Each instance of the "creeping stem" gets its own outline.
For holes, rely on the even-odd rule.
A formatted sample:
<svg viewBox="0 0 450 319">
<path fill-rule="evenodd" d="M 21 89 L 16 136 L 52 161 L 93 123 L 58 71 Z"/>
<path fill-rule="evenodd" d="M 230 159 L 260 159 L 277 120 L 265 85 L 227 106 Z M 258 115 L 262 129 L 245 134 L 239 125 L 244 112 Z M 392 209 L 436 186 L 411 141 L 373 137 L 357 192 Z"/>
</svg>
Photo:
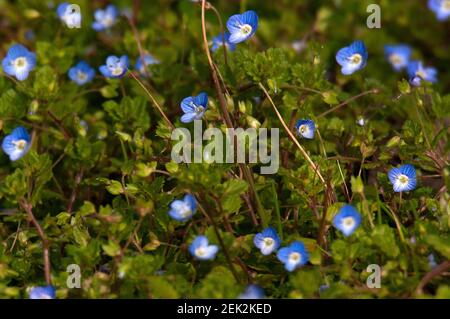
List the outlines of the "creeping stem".
<svg viewBox="0 0 450 319">
<path fill-rule="evenodd" d="M 28 216 L 31 221 L 35 227 L 42 242 L 43 250 L 43 254 L 44 268 L 45 278 L 47 285 L 51 285 L 51 269 L 49 253 L 49 242 L 45 233 L 43 229 L 35 217 L 32 210 L 32 205 L 24 199 L 19 200 L 19 205 L 24 209 Z"/>
<path fill-rule="evenodd" d="M 204 49 L 206 53 L 208 61 L 211 71 L 216 91 L 218 96 L 219 102 L 223 116 L 224 121 L 227 127 L 230 128 L 234 127 L 227 109 L 227 103 L 218 78 L 217 71 L 214 65 L 209 48 L 207 39 L 205 17 L 206 0 L 202 0 L 201 20 L 202 24 L 202 30 Z M 257 211 L 260 216 L 263 227 L 267 227 L 267 221 L 265 217 L 259 197 L 256 191 L 251 170 L 247 166 L 242 163 L 239 163 L 240 168 L 242 171 L 246 180 L 247 181 L 252 192 L 255 203 L 256 203 Z"/>
<path fill-rule="evenodd" d="M 282 117 L 272 99 L 265 87 L 260 83 L 259 82 L 259 86 L 262 90 L 268 99 L 276 113 L 279 119 L 287 133 L 292 140 L 296 145 L 304 157 L 310 165 L 312 168 L 317 174 L 317 175 L 326 188 L 326 185 L 327 187 L 325 180 L 322 175 L 319 169 L 318 165 L 315 164 L 307 153 L 298 141 L 285 122 Z"/>
<path fill-rule="evenodd" d="M 147 88 L 136 76 L 133 72 L 130 71 L 129 73 L 132 78 L 137 82 L 146 93 L 149 97 L 158 110 L 160 112 L 164 119 L 170 127 L 172 129 L 174 129 L 174 126 L 170 120 L 164 112 L 159 104 Z"/>
</svg>

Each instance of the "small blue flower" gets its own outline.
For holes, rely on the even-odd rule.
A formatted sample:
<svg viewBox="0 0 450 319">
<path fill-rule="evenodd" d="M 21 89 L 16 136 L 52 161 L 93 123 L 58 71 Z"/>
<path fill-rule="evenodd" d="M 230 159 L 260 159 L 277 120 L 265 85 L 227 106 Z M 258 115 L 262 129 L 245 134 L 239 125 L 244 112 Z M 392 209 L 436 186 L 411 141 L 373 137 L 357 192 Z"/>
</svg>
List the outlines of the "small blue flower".
<svg viewBox="0 0 450 319">
<path fill-rule="evenodd" d="M 423 65 L 421 61 L 411 61 L 407 66 L 407 71 L 410 83 L 415 86 L 420 86 L 423 79 L 424 80 L 433 83 L 437 83 L 437 71 L 435 68 L 431 67 L 423 67 Z"/>
<path fill-rule="evenodd" d="M 255 284 L 251 284 L 249 285 L 248 285 L 243 293 L 239 295 L 238 299 L 263 299 L 265 298 L 265 294 L 263 289 L 259 286 Z"/>
<path fill-rule="evenodd" d="M 125 75 L 128 70 L 129 66 L 129 61 L 128 56 L 124 55 L 121 57 L 113 56 L 109 56 L 106 61 L 106 65 L 102 65 L 99 69 L 102 74 L 106 77 L 111 78 L 121 78 Z"/>
<path fill-rule="evenodd" d="M 20 126 L 16 128 L 12 131 L 10 135 L 7 135 L 4 139 L 2 143 L 2 148 L 4 152 L 8 155 L 11 161 L 15 161 L 23 157 L 29 150 L 31 146 L 31 139 L 26 129 Z"/>
<path fill-rule="evenodd" d="M 189 252 L 190 252 L 192 256 L 199 260 L 210 260 L 214 259 L 218 251 L 218 246 L 216 245 L 209 245 L 208 238 L 202 235 L 198 235 L 194 240 L 189 247 Z"/>
<path fill-rule="evenodd" d="M 191 122 L 195 120 L 200 120 L 203 116 L 207 108 L 208 101 L 208 97 L 207 93 L 202 92 L 198 96 L 194 97 L 188 97 L 184 99 L 181 103 L 181 108 L 185 114 L 180 118 L 181 122 L 186 123 Z"/>
<path fill-rule="evenodd" d="M 432 254 L 429 254 L 427 258 L 428 258 L 428 262 L 430 269 L 432 269 L 436 267 L 437 265 L 434 254 L 430 253 Z"/>
<path fill-rule="evenodd" d="M 30 71 L 33 70 L 36 65 L 36 57 L 35 53 L 30 52 L 27 48 L 20 44 L 16 44 L 9 48 L 6 56 L 2 62 L 2 66 L 5 73 L 9 75 L 14 76 L 20 81 L 27 79 Z"/>
<path fill-rule="evenodd" d="M 366 48 L 364 42 L 360 41 L 356 41 L 346 47 L 342 48 L 337 52 L 336 56 L 336 60 L 338 64 L 342 66 L 341 73 L 345 75 L 349 75 L 365 67 L 367 62 L 368 57 L 368 53 Z"/>
<path fill-rule="evenodd" d="M 155 58 L 150 54 L 146 54 L 143 56 L 143 60 L 140 56 L 138 59 L 135 65 L 135 69 L 142 75 L 140 76 L 146 77 L 147 75 L 146 69 L 148 65 L 158 64 L 161 62 Z"/>
<path fill-rule="evenodd" d="M 405 164 L 397 168 L 393 168 L 388 172 L 388 176 L 391 183 L 392 183 L 394 192 L 401 192 L 415 190 L 417 182 L 416 179 L 416 171 L 413 165 L 409 164 Z"/>
<path fill-rule="evenodd" d="M 105 10 L 99 9 L 96 10 L 94 16 L 96 21 L 94 22 L 93 22 L 92 26 L 95 31 L 102 31 L 111 28 L 116 22 L 119 12 L 116 6 L 112 5 L 108 5 Z"/>
<path fill-rule="evenodd" d="M 308 139 L 312 139 L 314 138 L 315 128 L 315 122 L 309 119 L 302 119 L 297 122 L 295 126 L 298 133 L 301 137 Z"/>
<path fill-rule="evenodd" d="M 213 37 L 212 41 L 212 45 L 211 49 L 214 53 L 215 52 L 225 43 L 225 47 L 230 51 L 234 51 L 236 47 L 237 46 L 229 41 L 230 35 L 230 33 L 228 32 L 224 32 L 224 36 L 221 35 L 223 34 L 216 35 L 218 36 Z"/>
<path fill-rule="evenodd" d="M 277 254 L 277 258 L 284 264 L 286 270 L 290 272 L 306 264 L 309 260 L 309 255 L 303 243 L 299 241 L 294 241 L 290 246 L 286 247 L 280 249 Z"/>
<path fill-rule="evenodd" d="M 57 8 L 57 14 L 61 21 L 65 23 L 69 28 L 80 28 L 81 26 L 81 22 L 82 18 L 81 14 L 78 9 L 77 11 L 73 5 L 65 2 L 60 4 Z"/>
<path fill-rule="evenodd" d="M 227 22 L 227 27 L 230 33 L 229 42 L 235 44 L 242 42 L 248 39 L 253 36 L 257 29 L 258 25 L 258 17 L 256 12 L 250 10 L 245 12 L 242 14 L 237 14 L 230 17 Z"/>
<path fill-rule="evenodd" d="M 195 214 L 197 205 L 195 198 L 195 197 L 189 194 L 186 194 L 183 199 L 184 200 L 174 200 L 170 205 L 170 207 L 169 216 L 178 221 L 182 221 L 183 222 L 189 220 Z"/>
<path fill-rule="evenodd" d="M 359 226 L 361 222 L 361 216 L 357 210 L 351 205 L 344 205 L 340 210 L 333 219 L 333 223 L 334 227 L 341 231 L 346 237 L 351 235 Z"/>
<path fill-rule="evenodd" d="M 399 71 L 404 68 L 408 65 L 412 50 L 410 46 L 402 44 L 398 44 L 400 45 L 385 45 L 384 47 L 384 51 L 386 59 L 388 60 L 394 69 L 394 70 Z"/>
<path fill-rule="evenodd" d="M 70 79 L 79 85 L 83 85 L 87 83 L 92 81 L 96 73 L 94 69 L 90 67 L 91 66 L 84 61 L 80 61 L 77 65 L 69 69 L 68 75 Z"/>
<path fill-rule="evenodd" d="M 54 287 L 50 285 L 42 287 L 32 287 L 29 293 L 29 299 L 55 299 L 56 297 L 56 292 Z"/>
<path fill-rule="evenodd" d="M 275 251 L 280 247 L 281 241 L 279 237 L 274 228 L 270 227 L 269 227 L 265 229 L 260 233 L 256 234 L 253 241 L 255 246 L 259 249 L 260 249 L 262 254 L 264 255 L 268 255 Z"/>
<path fill-rule="evenodd" d="M 444 21 L 448 19 L 450 15 L 450 1 L 448 0 L 428 0 L 428 8 L 433 11 L 436 15 L 437 19 L 440 21 Z"/>
</svg>

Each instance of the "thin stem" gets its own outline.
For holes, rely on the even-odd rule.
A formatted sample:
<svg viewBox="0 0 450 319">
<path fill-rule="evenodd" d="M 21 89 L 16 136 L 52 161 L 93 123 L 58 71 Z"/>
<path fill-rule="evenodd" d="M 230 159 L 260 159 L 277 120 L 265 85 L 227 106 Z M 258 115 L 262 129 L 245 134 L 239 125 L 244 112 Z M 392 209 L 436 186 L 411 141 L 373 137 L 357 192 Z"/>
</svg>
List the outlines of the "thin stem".
<svg viewBox="0 0 450 319">
<path fill-rule="evenodd" d="M 44 268 L 45 278 L 47 285 L 51 285 L 51 269 L 49 253 L 49 242 L 45 233 L 43 229 L 35 217 L 32 210 L 32 205 L 24 199 L 19 199 L 19 205 L 24 209 L 28 216 L 31 221 L 35 227 L 42 242 L 43 250 L 43 254 Z"/>
<path fill-rule="evenodd" d="M 322 183 L 326 186 L 326 184 L 325 180 L 320 172 L 318 167 L 312 160 L 293 134 L 288 127 L 282 117 L 272 99 L 266 89 L 262 84 L 263 83 L 259 83 L 259 85 L 262 90 L 263 91 L 270 102 L 276 113 L 279 119 L 289 136 L 299 149 L 302 154 L 304 157 L 308 162 L 313 169 L 317 174 Z"/>
<path fill-rule="evenodd" d="M 129 73 L 132 78 L 137 82 L 146 93 L 149 97 L 160 113 L 163 117 L 164 119 L 170 127 L 172 129 L 176 128 L 175 127 L 166 115 L 159 104 L 147 88 L 134 74 L 134 73 L 130 71 Z"/>
<path fill-rule="evenodd" d="M 235 279 L 238 283 L 240 282 L 238 274 L 234 266 L 227 248 L 224 243 L 222 237 L 216 224 L 212 216 L 209 215 L 199 202 L 197 202 L 199 210 L 203 213 L 208 220 L 212 226 L 221 247 L 223 251 L 228 264 L 233 275 Z"/>
<path fill-rule="evenodd" d="M 222 20 L 220 15 L 217 9 L 210 3 L 208 3 L 209 8 L 214 12 L 219 22 L 221 31 L 222 39 L 222 44 L 224 55 L 224 60 L 226 66 L 228 64 L 227 59 L 227 50 L 225 38 L 225 32 Z"/>
<path fill-rule="evenodd" d="M 208 61 L 211 71 L 216 91 L 218 96 L 219 102 L 223 117 L 225 123 L 228 128 L 234 127 L 227 109 L 227 103 L 225 97 L 221 88 L 216 68 L 212 59 L 208 44 L 206 30 L 205 15 L 206 1 L 202 0 L 201 12 L 201 16 L 202 32 L 204 49 L 207 56 Z M 248 167 L 242 163 L 239 163 L 240 168 L 244 174 L 244 176 L 249 185 L 249 187 L 252 191 L 254 200 L 256 204 L 257 211 L 260 216 L 263 226 L 266 227 L 267 223 L 263 209 L 254 185 L 253 177 L 252 173 Z"/>
<path fill-rule="evenodd" d="M 380 90 L 376 89 L 371 89 L 371 90 L 364 92 L 361 93 L 348 99 L 340 104 L 318 115 L 317 118 L 319 118 L 324 117 L 324 116 L 337 110 L 351 102 L 359 98 L 369 94 L 378 94 Z"/>
</svg>

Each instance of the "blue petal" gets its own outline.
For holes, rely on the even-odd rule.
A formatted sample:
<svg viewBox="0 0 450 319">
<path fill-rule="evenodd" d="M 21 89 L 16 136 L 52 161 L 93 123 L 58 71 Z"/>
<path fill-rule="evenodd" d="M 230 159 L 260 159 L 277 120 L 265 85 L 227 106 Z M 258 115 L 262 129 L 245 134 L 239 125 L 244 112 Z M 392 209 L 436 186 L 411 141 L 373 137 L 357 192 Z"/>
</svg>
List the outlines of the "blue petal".
<svg viewBox="0 0 450 319">
<path fill-rule="evenodd" d="M 182 116 L 181 115 L 180 121 L 183 123 L 189 123 L 195 120 L 196 118 L 196 114 L 194 113 L 187 113 Z"/>
<path fill-rule="evenodd" d="M 111 77 L 112 75 L 110 69 L 105 65 L 103 65 L 99 67 L 99 71 L 102 72 L 100 73 L 106 77 Z"/>
<path fill-rule="evenodd" d="M 254 237 L 253 242 L 256 248 L 261 249 L 263 246 L 264 238 L 267 236 L 265 236 L 261 233 L 257 233 Z"/>
<path fill-rule="evenodd" d="M 208 97 L 207 93 L 203 92 L 202 91 L 199 95 L 194 98 L 194 104 L 198 106 L 202 105 L 205 109 L 207 107 L 208 101 Z"/>
<path fill-rule="evenodd" d="M 188 205 L 193 213 L 195 212 L 197 207 L 197 203 L 195 197 L 190 194 L 186 194 L 184 197 L 183 201 Z"/>
<path fill-rule="evenodd" d="M 195 107 L 190 104 L 194 103 L 194 98 L 192 97 L 188 97 L 184 99 L 183 99 L 181 103 L 181 109 L 182 109 L 184 113 L 190 113 L 195 112 Z"/>
<path fill-rule="evenodd" d="M 277 258 L 283 263 L 286 263 L 288 261 L 290 253 L 291 253 L 291 248 L 289 247 L 285 247 L 278 250 L 277 254 Z"/>
<path fill-rule="evenodd" d="M 53 286 L 49 285 L 48 286 L 42 287 L 34 287 L 30 290 L 29 297 L 31 299 L 52 299 L 56 298 L 56 294 L 55 289 Z"/>
<path fill-rule="evenodd" d="M 342 66 L 347 65 L 348 63 L 348 58 L 349 58 L 354 54 L 350 47 L 344 47 L 337 52 L 336 57 L 336 61 Z"/>
</svg>

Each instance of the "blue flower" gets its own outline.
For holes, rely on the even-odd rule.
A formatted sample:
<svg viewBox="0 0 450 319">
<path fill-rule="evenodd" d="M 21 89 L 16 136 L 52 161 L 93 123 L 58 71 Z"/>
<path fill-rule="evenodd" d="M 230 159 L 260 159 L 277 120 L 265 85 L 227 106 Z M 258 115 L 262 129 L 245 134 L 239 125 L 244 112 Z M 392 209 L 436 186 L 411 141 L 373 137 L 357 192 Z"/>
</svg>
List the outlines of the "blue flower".
<svg viewBox="0 0 450 319">
<path fill-rule="evenodd" d="M 182 222 L 186 221 L 191 218 L 194 214 L 196 210 L 197 205 L 194 196 L 190 195 L 191 194 L 186 194 L 183 199 L 184 200 L 174 200 L 170 205 L 170 207 L 169 216 L 178 221 L 182 221 Z"/>
<path fill-rule="evenodd" d="M 286 270 L 290 272 L 306 264 L 309 260 L 309 255 L 303 243 L 299 241 L 294 241 L 290 246 L 286 247 L 280 249 L 277 254 L 277 258 L 284 264 Z"/>
<path fill-rule="evenodd" d="M 82 18 L 81 14 L 78 9 L 77 11 L 74 6 L 68 3 L 64 2 L 59 5 L 57 9 L 57 14 L 61 21 L 65 23 L 69 28 L 80 28 L 81 26 L 81 22 Z"/>
<path fill-rule="evenodd" d="M 105 10 L 99 9 L 96 10 L 94 16 L 96 21 L 94 22 L 93 22 L 92 26 L 95 31 L 102 31 L 111 28 L 116 22 L 119 12 L 116 6 L 112 5 L 108 5 Z"/>
<path fill-rule="evenodd" d="M 242 14 L 237 14 L 230 17 L 227 22 L 227 27 L 230 33 L 229 42 L 235 44 L 242 42 L 253 36 L 257 29 L 258 25 L 258 17 L 255 11 L 247 11 Z"/>
<path fill-rule="evenodd" d="M 346 237 L 351 235 L 359 226 L 361 222 L 361 216 L 357 210 L 351 205 L 347 205 L 343 206 L 333 219 L 333 226 L 343 233 Z"/>
<path fill-rule="evenodd" d="M 22 126 L 16 128 L 12 131 L 10 135 L 7 135 L 4 139 L 2 143 L 2 148 L 4 152 L 8 155 L 11 161 L 15 161 L 19 159 L 25 155 L 29 150 L 31 146 L 31 139 L 26 129 Z"/>
<path fill-rule="evenodd" d="M 135 69 L 142 75 L 140 76 L 146 77 L 147 75 L 146 69 L 148 65 L 158 64 L 161 62 L 155 58 L 150 54 L 146 54 L 142 57 L 144 58 L 139 57 L 135 65 Z"/>
<path fill-rule="evenodd" d="M 385 45 L 384 47 L 384 51 L 386 59 L 387 59 L 396 71 L 399 71 L 404 68 L 408 65 L 412 50 L 410 46 L 402 44 L 398 44 L 400 45 Z"/>
<path fill-rule="evenodd" d="M 410 83 L 415 86 L 419 86 L 421 85 L 421 81 L 424 80 L 432 83 L 436 83 L 437 81 L 437 71 L 435 68 L 431 67 L 426 67 L 428 68 L 423 67 L 423 65 L 421 61 L 411 61 L 407 66 L 407 71 Z"/>
<path fill-rule="evenodd" d="M 198 235 L 194 240 L 189 247 L 189 252 L 190 252 L 192 256 L 199 260 L 210 260 L 214 259 L 218 251 L 218 246 L 216 245 L 209 245 L 208 238 L 202 235 Z"/>
<path fill-rule="evenodd" d="M 301 137 L 308 139 L 312 139 L 314 138 L 315 128 L 315 122 L 309 119 L 302 119 L 297 122 L 295 126 L 298 133 Z"/>
<path fill-rule="evenodd" d="M 212 45 L 211 49 L 214 53 L 215 52 L 225 43 L 226 48 L 231 51 L 234 51 L 236 47 L 237 46 L 229 41 L 230 35 L 230 33 L 228 32 L 224 32 L 224 36 L 221 35 L 223 34 L 216 35 L 218 36 L 213 37 L 212 41 Z"/>
<path fill-rule="evenodd" d="M 255 246 L 259 249 L 260 249 L 262 254 L 264 255 L 268 255 L 275 251 L 280 247 L 281 241 L 279 237 L 274 228 L 270 227 L 269 227 L 265 229 L 260 233 L 256 234 L 253 241 Z"/>
<path fill-rule="evenodd" d="M 87 83 L 92 81 L 96 73 L 94 69 L 90 67 L 91 66 L 84 61 L 80 61 L 77 65 L 69 69 L 69 70 L 68 74 L 70 79 L 79 85 L 83 85 Z"/>
<path fill-rule="evenodd" d="M 368 53 L 363 41 L 356 41 L 346 47 L 342 48 L 337 52 L 336 56 L 336 60 L 338 64 L 342 66 L 341 71 L 343 75 L 349 75 L 365 67 L 367 62 L 368 57 Z"/>
<path fill-rule="evenodd" d="M 36 55 L 28 50 L 27 48 L 20 44 L 16 44 L 9 48 L 6 56 L 2 62 L 2 66 L 5 73 L 9 75 L 14 76 L 20 81 L 27 79 L 30 71 L 33 70 L 36 64 Z"/>
<path fill-rule="evenodd" d="M 435 13 L 438 20 L 441 21 L 447 20 L 450 15 L 450 1 L 448 0 L 428 0 L 428 8 L 434 12 Z"/>
<path fill-rule="evenodd" d="M 249 285 L 248 285 L 243 293 L 239 295 L 238 299 L 261 299 L 265 298 L 265 294 L 263 289 L 259 286 L 255 284 L 251 284 Z"/>
<path fill-rule="evenodd" d="M 106 61 L 106 65 L 102 65 L 99 69 L 102 74 L 106 77 L 111 78 L 121 78 L 125 75 L 128 70 L 129 66 L 129 61 L 128 56 L 124 55 L 121 57 L 113 56 L 109 56 Z"/>
<path fill-rule="evenodd" d="M 29 293 L 29 299 L 54 299 L 56 298 L 56 294 L 55 289 L 53 286 L 49 285 L 48 286 L 40 287 L 32 287 Z"/>
<path fill-rule="evenodd" d="M 394 192 L 410 191 L 415 189 L 417 184 L 416 177 L 416 172 L 414 166 L 410 164 L 406 164 L 396 168 L 392 168 L 388 173 L 389 179 L 393 186 Z"/>
<path fill-rule="evenodd" d="M 194 97 L 188 97 L 184 99 L 181 103 L 181 108 L 185 114 L 180 118 L 181 122 L 186 123 L 192 122 L 192 121 L 201 119 L 206 111 L 208 102 L 208 97 L 207 93 L 201 92 L 198 96 Z"/>
</svg>

